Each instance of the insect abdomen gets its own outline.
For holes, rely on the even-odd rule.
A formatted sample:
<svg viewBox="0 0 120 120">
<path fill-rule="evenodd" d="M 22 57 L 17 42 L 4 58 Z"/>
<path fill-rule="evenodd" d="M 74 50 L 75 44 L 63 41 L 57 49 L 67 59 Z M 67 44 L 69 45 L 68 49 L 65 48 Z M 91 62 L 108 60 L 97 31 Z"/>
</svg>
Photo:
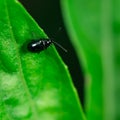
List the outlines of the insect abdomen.
<svg viewBox="0 0 120 120">
<path fill-rule="evenodd" d="M 29 51 L 34 53 L 38 53 L 45 49 L 47 49 L 47 47 L 49 47 L 52 42 L 51 40 L 47 39 L 44 39 L 40 40 L 34 40 L 27 44 L 29 45 L 27 47 Z"/>
</svg>

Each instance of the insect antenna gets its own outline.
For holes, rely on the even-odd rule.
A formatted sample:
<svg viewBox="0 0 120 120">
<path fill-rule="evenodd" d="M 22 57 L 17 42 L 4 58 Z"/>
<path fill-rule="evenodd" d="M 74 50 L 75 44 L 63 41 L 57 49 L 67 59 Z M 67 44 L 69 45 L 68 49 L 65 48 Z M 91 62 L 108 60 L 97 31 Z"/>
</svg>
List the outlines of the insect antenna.
<svg viewBox="0 0 120 120">
<path fill-rule="evenodd" d="M 60 48 L 65 52 L 67 52 L 67 51 L 63 46 L 56 42 L 52 40 L 52 44 L 53 43 Z"/>
<path fill-rule="evenodd" d="M 59 27 L 58 32 L 57 30 L 56 34 L 54 34 L 53 38 L 52 36 L 53 39 L 51 40 L 52 42 L 53 43 L 60 48 L 65 52 L 67 52 L 67 50 L 61 45 L 53 40 L 58 34 L 59 34 L 62 29 L 62 27 Z"/>
</svg>

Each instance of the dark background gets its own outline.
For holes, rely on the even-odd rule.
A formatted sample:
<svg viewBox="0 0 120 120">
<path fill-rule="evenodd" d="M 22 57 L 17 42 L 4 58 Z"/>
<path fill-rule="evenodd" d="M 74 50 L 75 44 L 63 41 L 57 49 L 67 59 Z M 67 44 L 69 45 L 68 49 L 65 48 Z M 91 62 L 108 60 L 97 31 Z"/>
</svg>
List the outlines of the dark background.
<svg viewBox="0 0 120 120">
<path fill-rule="evenodd" d="M 42 28 L 43 28 L 46 33 L 50 38 L 54 38 L 55 40 L 56 41 L 69 51 L 66 53 L 61 49 L 56 46 L 57 49 L 60 55 L 65 63 L 68 67 L 75 86 L 77 89 L 82 105 L 84 104 L 84 95 L 83 97 L 84 91 L 84 84 L 83 80 L 84 80 L 80 64 L 78 61 L 78 59 L 74 50 L 72 44 L 71 44 L 65 29 L 64 25 L 60 8 L 60 1 L 58 0 L 19 0 L 24 6 L 31 15 L 40 26 Z M 62 27 L 61 32 L 60 30 L 58 35 L 57 33 L 58 31 L 60 27 Z"/>
</svg>

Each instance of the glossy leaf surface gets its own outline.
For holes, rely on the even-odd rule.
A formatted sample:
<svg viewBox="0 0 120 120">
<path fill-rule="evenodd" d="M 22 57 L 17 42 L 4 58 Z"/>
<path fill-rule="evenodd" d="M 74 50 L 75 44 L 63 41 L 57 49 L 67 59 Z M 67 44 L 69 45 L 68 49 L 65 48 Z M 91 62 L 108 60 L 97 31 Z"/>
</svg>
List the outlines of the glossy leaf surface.
<svg viewBox="0 0 120 120">
<path fill-rule="evenodd" d="M 27 45 L 31 40 L 35 40 L 43 38 L 47 38 L 46 34 L 39 27 L 31 17 L 25 10 L 21 4 L 16 0 L 0 0 L 0 119 L 5 120 L 74 120 L 72 119 L 79 120 L 83 120 L 83 116 L 76 91 L 73 85 L 69 74 L 67 68 L 56 51 L 53 45 L 52 45 L 45 50 L 39 53 L 32 53 L 27 50 Z"/>
</svg>

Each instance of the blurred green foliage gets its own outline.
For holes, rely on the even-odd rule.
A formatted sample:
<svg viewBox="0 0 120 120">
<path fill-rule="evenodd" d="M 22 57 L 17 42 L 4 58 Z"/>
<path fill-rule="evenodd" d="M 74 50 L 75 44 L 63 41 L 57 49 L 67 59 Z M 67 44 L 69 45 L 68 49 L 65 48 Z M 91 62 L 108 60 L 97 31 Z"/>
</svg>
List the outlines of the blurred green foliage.
<svg viewBox="0 0 120 120">
<path fill-rule="evenodd" d="M 120 1 L 118 0 L 97 0 L 99 1 L 94 0 L 90 1 L 86 0 L 61 0 L 61 8 L 63 13 L 63 17 L 70 37 L 75 49 L 79 59 L 82 60 L 82 64 L 84 71 L 84 75 L 86 79 L 86 83 L 85 88 L 86 93 L 85 102 L 87 118 L 89 120 L 119 120 L 120 118 L 120 99 L 119 95 L 120 89 L 120 13 L 119 15 L 120 9 Z"/>
</svg>

